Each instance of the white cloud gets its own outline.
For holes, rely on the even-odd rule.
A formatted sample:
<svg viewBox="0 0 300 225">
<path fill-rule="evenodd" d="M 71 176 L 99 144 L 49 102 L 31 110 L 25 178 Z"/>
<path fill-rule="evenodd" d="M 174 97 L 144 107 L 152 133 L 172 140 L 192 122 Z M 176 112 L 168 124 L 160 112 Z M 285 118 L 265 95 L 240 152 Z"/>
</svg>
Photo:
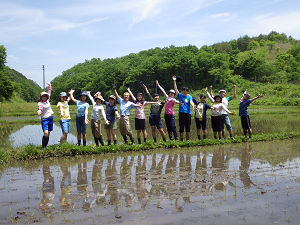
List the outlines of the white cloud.
<svg viewBox="0 0 300 225">
<path fill-rule="evenodd" d="M 47 32 L 56 31 L 66 32 L 72 29 L 80 28 L 85 27 L 91 24 L 100 22 L 108 18 L 99 18 L 85 19 L 82 21 L 77 21 L 73 22 L 63 18 L 59 18 L 55 15 L 51 15 L 46 11 L 36 8 L 28 7 L 16 4 L 10 4 L 0 3 L 0 8 L 4 9 L 0 15 L 0 33 L 1 41 L 12 42 L 17 40 L 21 40 L 25 37 L 42 34 Z"/>
<path fill-rule="evenodd" d="M 252 18 L 252 23 L 248 31 L 255 35 L 259 33 L 268 33 L 271 31 L 283 32 L 285 33 L 292 34 L 295 38 L 299 38 L 300 36 L 300 11 L 296 11 L 292 12 L 280 15 L 267 14 L 255 16 L 256 17 Z"/>
<path fill-rule="evenodd" d="M 213 14 L 209 17 L 214 18 L 220 18 L 229 17 L 230 15 L 230 13 L 226 12 L 223 13 Z"/>
</svg>

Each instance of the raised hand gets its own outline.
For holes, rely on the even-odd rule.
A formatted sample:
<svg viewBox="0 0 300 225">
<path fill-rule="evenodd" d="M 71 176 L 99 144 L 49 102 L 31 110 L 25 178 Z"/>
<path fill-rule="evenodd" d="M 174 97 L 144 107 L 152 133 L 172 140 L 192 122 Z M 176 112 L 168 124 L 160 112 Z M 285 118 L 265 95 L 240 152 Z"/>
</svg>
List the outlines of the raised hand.
<svg viewBox="0 0 300 225">
<path fill-rule="evenodd" d="M 206 88 L 205 86 L 205 92 L 209 91 L 208 90 L 207 86 Z"/>
<path fill-rule="evenodd" d="M 176 76 L 172 76 L 173 81 L 176 81 Z"/>
<path fill-rule="evenodd" d="M 73 94 L 75 91 L 76 90 L 71 89 L 69 92 L 69 94 Z"/>
<path fill-rule="evenodd" d="M 159 85 L 159 83 L 157 79 L 155 82 L 158 87 Z"/>
</svg>

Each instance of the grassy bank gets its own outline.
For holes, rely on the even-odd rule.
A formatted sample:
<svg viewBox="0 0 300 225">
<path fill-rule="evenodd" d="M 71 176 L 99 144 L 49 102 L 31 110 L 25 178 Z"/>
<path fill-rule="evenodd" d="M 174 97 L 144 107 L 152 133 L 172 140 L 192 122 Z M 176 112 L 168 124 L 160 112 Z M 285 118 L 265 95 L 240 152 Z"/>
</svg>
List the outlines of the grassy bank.
<svg viewBox="0 0 300 225">
<path fill-rule="evenodd" d="M 82 146 L 77 146 L 72 144 L 66 143 L 59 145 L 48 146 L 45 150 L 40 147 L 32 146 L 31 145 L 19 148 L 13 149 L 0 149 L 0 163 L 2 164 L 11 162 L 17 160 L 28 160 L 41 159 L 53 157 L 73 156 L 78 155 L 100 154 L 107 153 L 116 153 L 120 152 L 133 151 L 150 150 L 160 148 L 164 148 L 168 149 L 173 148 L 179 148 L 188 147 L 203 146 L 220 145 L 234 143 L 240 143 L 245 141 L 242 136 L 238 136 L 235 140 L 228 139 L 220 141 L 213 139 L 209 139 L 198 141 L 194 140 L 186 141 L 175 141 L 154 143 L 150 141 L 142 145 L 123 145 L 125 144 L 99 147 L 94 146 L 96 145 Z M 294 138 L 300 138 L 300 132 L 288 132 L 286 133 L 277 133 L 269 134 L 253 135 L 251 142 L 279 140 Z"/>
</svg>

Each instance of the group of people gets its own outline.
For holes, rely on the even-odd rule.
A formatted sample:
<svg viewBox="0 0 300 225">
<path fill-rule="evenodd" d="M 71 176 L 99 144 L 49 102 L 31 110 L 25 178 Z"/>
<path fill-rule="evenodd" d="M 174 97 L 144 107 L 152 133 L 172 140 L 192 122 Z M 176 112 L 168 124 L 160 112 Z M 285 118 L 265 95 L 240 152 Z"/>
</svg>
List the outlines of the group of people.
<svg viewBox="0 0 300 225">
<path fill-rule="evenodd" d="M 89 121 L 96 146 L 104 145 L 101 129 L 102 120 L 105 120 L 105 128 L 107 136 L 107 144 L 110 145 L 113 139 L 114 144 L 117 144 L 117 137 L 116 133 L 117 125 L 117 118 L 119 121 L 119 129 L 126 145 L 129 137 L 131 144 L 135 144 L 130 124 L 130 115 L 133 108 L 135 109 L 135 128 L 137 132 L 138 145 L 142 143 L 141 135 L 145 143 L 147 139 L 145 106 L 149 104 L 150 108 L 149 123 L 151 127 L 152 135 L 154 142 L 157 142 L 156 133 L 156 128 L 165 142 L 167 136 L 164 132 L 161 115 L 164 106 L 164 117 L 168 135 L 170 140 L 178 140 L 174 107 L 175 104 L 179 104 L 179 135 L 181 142 L 184 138 L 184 131 L 186 135 L 186 140 L 190 139 L 191 115 L 194 110 L 198 139 L 201 140 L 201 129 L 203 133 L 203 139 L 207 138 L 207 131 L 206 127 L 207 121 L 207 110 L 211 109 L 211 124 L 215 139 L 225 138 L 224 129 L 225 124 L 231 138 L 234 139 L 230 119 L 228 114 L 233 114 L 228 108 L 228 103 L 236 97 L 236 86 L 234 85 L 234 92 L 232 96 L 226 98 L 226 90 L 222 89 L 215 97 L 212 92 L 212 86 L 206 89 L 206 93 L 212 104 L 206 103 L 206 95 L 200 94 L 200 101 L 198 101 L 189 94 L 189 88 L 183 87 L 180 93 L 177 87 L 177 81 L 181 77 L 172 76 L 174 88 L 167 93 L 156 79 L 156 84 L 166 98 L 162 102 L 158 93 L 150 94 L 146 85 L 141 82 L 140 83 L 150 100 L 146 101 L 143 93 L 139 93 L 135 96 L 131 91 L 129 85 L 125 85 L 128 91 L 123 94 L 122 99 L 114 86 L 114 95 L 110 95 L 107 103 L 102 96 L 101 92 L 97 92 L 93 97 L 89 91 L 83 91 L 80 96 L 80 100 L 75 99 L 73 95 L 74 90 L 69 91 L 69 97 L 66 92 L 61 92 L 59 96 L 59 101 L 57 105 L 60 113 L 60 123 L 62 131 L 61 142 L 65 142 L 70 131 L 70 124 L 69 101 L 72 100 L 77 105 L 76 116 L 76 124 L 78 145 L 81 145 L 81 138 L 85 147 L 86 143 L 86 128 Z M 48 83 L 47 92 L 41 92 L 38 104 L 38 109 L 37 113 L 41 116 L 41 121 L 43 133 L 42 145 L 45 148 L 48 144 L 50 132 L 53 130 L 53 111 L 51 108 L 50 99 L 52 88 L 50 83 Z M 251 99 L 249 94 L 246 89 L 241 99 L 239 106 L 239 114 L 246 139 L 248 134 L 250 140 L 252 133 L 250 119 L 247 109 L 251 102 L 264 96 L 259 95 Z M 89 104 L 87 101 L 89 98 L 93 106 L 91 117 L 91 122 L 88 118 L 88 112 Z M 116 102 L 120 103 L 120 112 L 119 114 Z M 133 101 L 130 101 L 130 96 Z"/>
</svg>

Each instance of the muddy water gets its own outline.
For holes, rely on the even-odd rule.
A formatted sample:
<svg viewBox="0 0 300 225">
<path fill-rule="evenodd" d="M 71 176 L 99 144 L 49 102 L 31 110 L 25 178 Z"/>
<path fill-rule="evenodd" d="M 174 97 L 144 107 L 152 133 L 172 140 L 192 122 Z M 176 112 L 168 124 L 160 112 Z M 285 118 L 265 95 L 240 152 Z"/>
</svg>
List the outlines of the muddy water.
<svg viewBox="0 0 300 225">
<path fill-rule="evenodd" d="M 27 124 L 20 122 L 21 123 L 7 124 L 0 124 L 0 146 L 11 147 L 17 147 L 30 144 L 35 145 L 40 145 L 43 133 L 40 124 L 38 123 Z M 278 132 L 299 131 L 300 127 L 300 119 L 299 114 L 273 114 L 275 115 L 267 114 L 268 115 L 261 114 L 256 116 L 251 116 L 251 122 L 254 135 L 255 134 L 269 133 Z M 61 136 L 61 129 L 59 123 L 56 123 L 53 130 L 50 135 L 49 144 L 58 144 Z M 242 135 L 243 133 L 241 128 L 240 119 L 238 116 L 231 116 L 231 121 L 233 129 L 234 135 Z M 75 121 L 71 120 L 71 132 L 68 138 L 68 142 L 72 143 L 76 143 L 76 132 Z M 197 139 L 195 122 L 192 119 L 191 132 L 191 139 Z M 87 130 L 87 134 L 88 144 L 92 144 L 94 142 L 89 124 Z M 208 138 L 212 138 L 213 136 L 211 128 L 210 119 L 207 123 L 208 134 Z M 147 120 L 148 139 L 151 139 L 151 130 Z M 132 129 L 134 133 L 134 137 L 136 137 L 134 129 L 134 119 L 131 120 Z M 118 139 L 121 144 L 123 140 L 120 134 L 117 130 Z M 106 141 L 106 133 L 103 126 L 102 133 L 104 137 L 104 141 Z M 159 140 L 161 135 L 157 134 Z M 24 119 L 27 117 L 19 117 Z M 228 136 L 227 131 L 225 136 Z M 179 127 L 177 123 L 177 128 Z M 164 129 L 166 131 L 165 126 Z"/>
<path fill-rule="evenodd" d="M 300 214 L 300 153 L 299 149 L 300 139 L 259 143 L 249 143 L 221 146 L 171 150 L 162 150 L 132 153 L 112 154 L 56 159 L 40 161 L 30 161 L 17 163 L 11 167 L 0 169 L 0 224 L 26 224 L 30 223 L 43 224 L 195 224 L 299 224 Z"/>
</svg>

